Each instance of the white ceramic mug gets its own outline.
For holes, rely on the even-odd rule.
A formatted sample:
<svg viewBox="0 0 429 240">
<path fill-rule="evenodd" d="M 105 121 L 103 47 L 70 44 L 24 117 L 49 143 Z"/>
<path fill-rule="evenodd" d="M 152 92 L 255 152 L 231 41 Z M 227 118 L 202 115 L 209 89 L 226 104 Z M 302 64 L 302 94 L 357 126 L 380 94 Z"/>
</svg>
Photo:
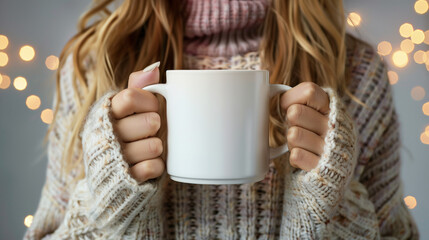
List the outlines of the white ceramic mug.
<svg viewBox="0 0 429 240">
<path fill-rule="evenodd" d="M 270 159 L 277 157 L 288 151 L 287 144 L 274 149 L 269 148 L 268 140 L 269 120 L 269 99 L 276 94 L 286 91 L 291 88 L 285 85 L 269 83 L 269 72 L 265 70 L 167 70 L 167 84 L 158 84 L 147 86 L 142 89 L 163 95 L 166 99 L 167 122 L 168 128 L 167 145 L 168 143 L 167 171 L 172 180 L 186 183 L 203 184 L 238 184 L 256 182 L 264 179 L 269 167 Z"/>
</svg>

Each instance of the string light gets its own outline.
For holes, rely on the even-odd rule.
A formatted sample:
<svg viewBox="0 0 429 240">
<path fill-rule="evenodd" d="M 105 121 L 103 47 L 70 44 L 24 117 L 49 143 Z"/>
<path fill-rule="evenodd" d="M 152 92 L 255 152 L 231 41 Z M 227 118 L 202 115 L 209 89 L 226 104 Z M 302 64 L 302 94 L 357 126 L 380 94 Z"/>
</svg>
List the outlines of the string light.
<svg viewBox="0 0 429 240">
<path fill-rule="evenodd" d="M 58 57 L 54 56 L 55 55 L 51 55 L 47 57 L 45 63 L 46 67 L 51 70 L 55 70 L 57 69 L 59 65 L 59 61 Z"/>
<path fill-rule="evenodd" d="M 418 64 L 423 64 L 428 60 L 427 57 L 428 59 L 426 52 L 425 52 L 421 50 L 414 52 L 414 61 Z"/>
<path fill-rule="evenodd" d="M 25 61 L 30 61 L 34 59 L 35 55 L 35 51 L 33 47 L 28 45 L 26 45 L 20 48 L 19 54 L 22 60 Z"/>
<path fill-rule="evenodd" d="M 27 97 L 26 102 L 27 107 L 32 110 L 35 110 L 39 108 L 41 104 L 41 101 L 39 97 L 35 95 L 31 95 Z"/>
<path fill-rule="evenodd" d="M 417 1 L 416 1 L 414 5 L 414 10 L 415 8 L 416 13 L 421 14 L 425 14 L 428 10 L 428 4 L 426 0 L 419 0 Z"/>
<path fill-rule="evenodd" d="M 20 76 L 15 78 L 13 84 L 16 89 L 20 91 L 24 90 L 27 86 L 27 80 L 23 77 Z"/>
<path fill-rule="evenodd" d="M 408 23 L 405 23 L 401 25 L 399 29 L 399 32 L 402 37 L 406 38 L 410 37 L 413 32 L 414 32 L 414 28 L 413 28 L 412 24 Z"/>
<path fill-rule="evenodd" d="M 388 78 L 391 85 L 393 85 L 397 83 L 398 81 L 398 74 L 396 72 L 392 71 L 388 71 Z"/>
<path fill-rule="evenodd" d="M 0 50 L 2 50 L 6 49 L 9 43 L 9 42 L 8 38 L 4 35 L 0 35 Z"/>
<path fill-rule="evenodd" d="M 28 228 L 30 227 L 33 221 L 33 216 L 31 215 L 27 215 L 24 219 L 24 225 Z"/>
<path fill-rule="evenodd" d="M 401 50 L 405 52 L 406 53 L 411 53 L 414 49 L 414 43 L 409 39 L 405 39 L 401 42 L 400 46 Z"/>
<path fill-rule="evenodd" d="M 429 45 L 429 30 L 427 30 L 424 32 L 425 38 L 424 39 L 424 43 Z"/>
<path fill-rule="evenodd" d="M 11 81 L 9 76 L 5 75 L 2 75 L 2 80 L 0 84 L 0 89 L 7 89 L 10 85 Z"/>
<path fill-rule="evenodd" d="M 414 44 L 420 44 L 423 42 L 429 45 L 429 29 L 425 32 L 419 29 L 415 30 L 410 23 L 403 23 L 399 29 L 400 35 L 405 38 L 411 37 L 411 39 L 406 39 L 401 42 L 400 49 L 392 54 L 392 59 L 395 66 L 402 68 L 406 66 L 409 60 L 407 53 L 411 53 L 415 48 Z M 22 60 L 27 61 L 33 60 L 35 56 L 35 51 L 32 46 L 26 45 L 20 48 L 19 54 Z M 414 53 L 414 61 L 419 64 L 426 63 L 426 67 L 429 72 L 429 53 L 420 50 Z M 392 44 L 387 41 L 383 41 L 378 44 L 378 53 L 383 56 L 389 55 L 392 51 Z M 39 108 L 41 104 L 40 98 L 35 95 L 27 96 L 26 104 L 28 108 L 34 110 Z M 355 12 L 351 12 L 347 18 L 347 22 L 350 26 L 355 27 L 360 25 L 362 20 L 361 16 Z M 428 4 L 426 0 L 417 0 L 414 5 L 415 11 L 419 14 L 425 14 L 428 10 Z M 59 63 L 58 57 L 51 55 L 46 58 L 45 63 L 47 68 L 51 70 L 57 70 Z M 424 88 L 420 86 L 416 86 L 411 91 L 411 95 L 414 100 L 422 100 L 425 96 L 425 92 Z M 53 117 L 53 113 L 51 109 L 44 109 L 40 115 L 41 119 L 44 123 L 51 124 Z M 16 89 L 21 91 L 27 88 L 27 80 L 23 77 L 16 77 L 13 84 Z M 7 89 L 10 85 L 10 78 L 6 75 L 0 75 L 0 89 Z M 403 199 L 408 208 L 413 209 L 417 204 L 416 199 L 412 196 L 408 196 Z M 389 84 L 393 85 L 397 83 L 399 78 L 397 73 L 393 71 L 388 71 Z M 6 49 L 9 43 L 8 37 L 0 34 L 0 50 Z M 8 54 L 0 51 L 0 67 L 6 66 L 9 60 Z M 429 145 L 429 124 L 422 135 L 426 136 L 422 142 Z M 24 225 L 30 227 L 33 219 L 33 215 L 27 215 L 24 220 Z M 429 101 L 422 105 L 423 113 L 429 116 Z"/>
<path fill-rule="evenodd" d="M 415 30 L 411 35 L 411 41 L 416 44 L 420 44 L 424 41 L 425 37 L 425 35 L 423 31 L 419 29 Z"/>
<path fill-rule="evenodd" d="M 424 144 L 429 145 L 429 136 L 425 133 L 427 132 L 422 132 L 424 133 L 421 133 L 420 137 L 420 141 Z"/>
<path fill-rule="evenodd" d="M 429 102 L 425 102 L 427 103 L 423 104 L 422 109 L 423 113 L 428 116 L 429 116 Z"/>
<path fill-rule="evenodd" d="M 383 41 L 378 44 L 378 53 L 383 56 L 389 55 L 390 54 L 392 50 L 392 46 L 390 42 L 386 41 Z"/>
<path fill-rule="evenodd" d="M 422 100 L 425 96 L 425 90 L 424 88 L 420 86 L 418 86 L 414 87 L 411 91 L 411 95 L 413 99 L 417 101 Z"/>
<path fill-rule="evenodd" d="M 405 67 L 408 63 L 408 57 L 406 53 L 400 50 L 393 53 L 392 58 L 394 65 L 400 68 L 401 68 Z"/>
<path fill-rule="evenodd" d="M 425 62 L 428 66 L 429 62 L 429 51 L 426 51 L 425 56 L 426 54 L 426 60 Z"/>
<path fill-rule="evenodd" d="M 46 109 L 42 111 L 41 116 L 40 116 L 42 121 L 47 124 L 51 124 L 53 119 L 53 111 L 50 109 Z"/>
<path fill-rule="evenodd" d="M 361 17 L 358 13 L 354 12 L 352 12 L 348 15 L 347 19 L 347 23 L 352 27 L 355 27 L 360 25 L 361 21 Z"/>
<path fill-rule="evenodd" d="M 7 65 L 9 60 L 9 58 L 7 54 L 3 52 L 0 52 L 0 67 L 3 67 Z"/>
<path fill-rule="evenodd" d="M 410 196 L 406 196 L 404 199 L 405 204 L 406 204 L 409 209 L 413 209 L 417 206 L 417 202 L 415 198 L 416 197 Z"/>
</svg>

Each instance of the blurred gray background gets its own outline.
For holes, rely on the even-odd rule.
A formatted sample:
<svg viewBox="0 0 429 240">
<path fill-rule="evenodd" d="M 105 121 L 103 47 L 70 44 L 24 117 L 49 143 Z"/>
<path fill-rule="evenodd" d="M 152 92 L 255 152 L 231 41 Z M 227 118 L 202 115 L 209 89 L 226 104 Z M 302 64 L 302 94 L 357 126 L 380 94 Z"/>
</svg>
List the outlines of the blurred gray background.
<svg viewBox="0 0 429 240">
<path fill-rule="evenodd" d="M 18 76 L 24 76 L 29 84 L 24 91 L 17 91 L 12 84 L 6 89 L 0 89 L 0 239 L 21 239 L 25 230 L 24 217 L 34 214 L 37 207 L 45 177 L 46 165 L 46 151 L 42 141 L 48 126 L 41 121 L 40 115 L 43 110 L 52 106 L 52 100 L 55 87 L 54 72 L 46 68 L 45 59 L 50 55 L 58 56 L 65 43 L 76 31 L 76 25 L 79 17 L 89 5 L 89 1 L 79 0 L 59 0 L 55 1 L 41 0 L 36 1 L 16 0 L 0 0 L 0 35 L 8 36 L 9 46 L 0 52 L 8 53 L 9 63 L 0 69 L 0 73 L 10 76 L 11 80 Z M 403 69 L 395 67 L 391 60 L 392 53 L 385 58 L 390 69 L 398 74 L 399 80 L 393 87 L 395 104 L 400 117 L 403 146 L 401 150 L 402 162 L 402 174 L 405 196 L 413 196 L 417 201 L 416 207 L 410 210 L 418 224 L 423 239 L 429 239 L 429 194 L 427 185 L 429 181 L 429 158 L 429 146 L 420 142 L 420 135 L 429 124 L 429 117 L 423 114 L 422 105 L 429 101 L 429 73 L 424 64 L 417 64 L 413 59 L 413 53 L 418 50 L 429 51 L 429 45 L 423 43 L 416 46 L 415 50 L 409 56 L 409 64 Z M 424 31 L 429 30 L 429 13 L 417 14 L 414 9 L 415 0 L 345 0 L 346 12 L 356 12 L 361 15 L 362 23 L 356 28 L 349 27 L 349 31 L 372 44 L 376 48 L 380 41 L 390 41 L 394 51 L 399 49 L 400 43 L 403 39 L 399 34 L 398 29 L 403 23 L 407 22 Z M 35 59 L 29 62 L 23 62 L 18 55 L 20 47 L 27 44 L 33 46 L 36 51 Z M 41 98 L 41 106 L 34 111 L 26 107 L 26 97 L 34 94 Z M 426 92 L 422 100 L 414 100 L 411 96 L 411 89 L 420 85 Z"/>
</svg>

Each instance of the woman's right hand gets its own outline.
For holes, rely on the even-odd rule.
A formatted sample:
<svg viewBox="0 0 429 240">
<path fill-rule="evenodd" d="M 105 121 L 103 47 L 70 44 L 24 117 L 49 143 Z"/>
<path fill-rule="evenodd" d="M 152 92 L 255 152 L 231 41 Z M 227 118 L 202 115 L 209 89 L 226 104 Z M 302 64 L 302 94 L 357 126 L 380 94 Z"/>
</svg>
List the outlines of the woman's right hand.
<svg viewBox="0 0 429 240">
<path fill-rule="evenodd" d="M 163 151 L 162 139 L 155 137 L 161 125 L 160 115 L 158 113 L 158 100 L 155 95 L 140 88 L 159 82 L 159 62 L 153 64 L 141 71 L 131 73 L 128 82 L 128 88 L 123 90 L 114 96 L 112 100 L 112 113 L 116 121 L 114 121 L 114 128 L 122 144 L 122 148 L 125 160 L 129 163 L 131 176 L 139 183 L 161 176 L 165 169 L 165 164 L 163 160 L 160 156 Z"/>
</svg>

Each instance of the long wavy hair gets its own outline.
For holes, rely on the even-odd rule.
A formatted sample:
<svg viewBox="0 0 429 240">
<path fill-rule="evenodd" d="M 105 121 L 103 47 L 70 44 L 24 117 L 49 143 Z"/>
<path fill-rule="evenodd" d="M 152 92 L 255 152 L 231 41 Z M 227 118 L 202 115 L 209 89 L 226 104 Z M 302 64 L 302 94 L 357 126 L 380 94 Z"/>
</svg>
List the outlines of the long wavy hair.
<svg viewBox="0 0 429 240">
<path fill-rule="evenodd" d="M 60 69 L 64 66 L 66 58 L 71 54 L 73 58 L 75 98 L 78 108 L 72 119 L 63 155 L 62 166 L 65 174 L 77 169 L 79 174 L 74 174 L 75 181 L 81 179 L 84 175 L 81 152 L 77 160 L 74 154 L 75 146 L 81 142 L 79 135 L 91 105 L 110 89 L 122 89 L 126 87 L 129 74 L 139 70 L 156 61 L 160 61 L 161 82 L 165 82 L 165 69 L 181 69 L 183 62 L 184 12 L 184 0 L 147 0 L 143 1 L 125 0 L 111 11 L 114 0 L 94 0 L 90 8 L 79 20 L 77 33 L 65 46 L 60 56 Z M 301 82 L 311 81 L 323 86 L 328 86 L 339 92 L 352 96 L 347 89 L 346 64 L 345 19 L 342 0 L 271 0 L 267 10 L 265 22 L 261 28 L 262 39 L 259 50 L 262 68 L 269 70 L 271 83 L 279 83 L 294 86 Z M 285 134 L 284 114 L 279 106 L 279 95 L 271 100 L 270 107 L 269 146 L 278 146 L 286 141 Z M 50 125 L 50 132 L 54 127 L 59 105 L 56 105 L 54 122 Z M 93 63 L 90 68 L 84 62 L 90 55 Z M 59 70 L 57 74 L 57 93 L 61 83 Z M 166 131 L 161 128 L 159 135 L 165 139 Z M 161 109 L 161 115 L 165 120 L 165 109 Z M 57 102 L 61 103 L 61 95 L 57 94 Z"/>
</svg>

